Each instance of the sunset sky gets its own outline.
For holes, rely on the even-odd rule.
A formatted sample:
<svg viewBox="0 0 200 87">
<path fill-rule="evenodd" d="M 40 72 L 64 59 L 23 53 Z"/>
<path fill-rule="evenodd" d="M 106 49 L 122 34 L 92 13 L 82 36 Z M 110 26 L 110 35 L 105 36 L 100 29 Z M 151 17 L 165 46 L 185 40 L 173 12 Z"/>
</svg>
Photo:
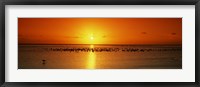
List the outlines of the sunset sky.
<svg viewBox="0 0 200 87">
<path fill-rule="evenodd" d="M 182 18 L 18 18 L 18 43 L 21 44 L 182 44 Z"/>
</svg>

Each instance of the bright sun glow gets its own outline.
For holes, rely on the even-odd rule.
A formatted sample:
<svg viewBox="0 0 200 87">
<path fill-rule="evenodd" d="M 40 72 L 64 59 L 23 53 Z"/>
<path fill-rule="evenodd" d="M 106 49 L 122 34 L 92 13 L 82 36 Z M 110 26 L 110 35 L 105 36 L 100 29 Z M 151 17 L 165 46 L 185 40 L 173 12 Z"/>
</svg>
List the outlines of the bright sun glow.
<svg viewBox="0 0 200 87">
<path fill-rule="evenodd" d="M 90 40 L 94 40 L 94 37 L 92 36 L 91 35 Z"/>
<path fill-rule="evenodd" d="M 104 40 L 107 38 L 103 37 L 105 35 L 98 32 L 97 34 L 95 31 L 95 33 L 88 31 L 86 32 L 82 32 L 84 33 L 80 36 L 78 37 L 82 37 L 77 39 L 78 40 L 80 40 L 81 44 L 92 44 L 90 45 L 95 44 L 103 44 L 103 42 L 107 42 Z M 78 41 L 77 40 L 77 42 L 78 42 Z"/>
<path fill-rule="evenodd" d="M 90 40 L 94 40 L 94 35 L 92 34 L 94 33 L 90 34 Z"/>
</svg>

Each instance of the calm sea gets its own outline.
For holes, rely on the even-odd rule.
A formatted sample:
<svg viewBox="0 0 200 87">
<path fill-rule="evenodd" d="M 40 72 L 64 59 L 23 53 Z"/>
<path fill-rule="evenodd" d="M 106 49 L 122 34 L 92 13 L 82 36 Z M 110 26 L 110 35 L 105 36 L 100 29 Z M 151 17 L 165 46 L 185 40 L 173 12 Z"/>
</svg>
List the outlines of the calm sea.
<svg viewBox="0 0 200 87">
<path fill-rule="evenodd" d="M 21 69 L 182 69 L 182 46 L 170 46 L 164 45 L 160 46 L 152 45 L 19 45 L 18 48 L 18 68 Z"/>
</svg>

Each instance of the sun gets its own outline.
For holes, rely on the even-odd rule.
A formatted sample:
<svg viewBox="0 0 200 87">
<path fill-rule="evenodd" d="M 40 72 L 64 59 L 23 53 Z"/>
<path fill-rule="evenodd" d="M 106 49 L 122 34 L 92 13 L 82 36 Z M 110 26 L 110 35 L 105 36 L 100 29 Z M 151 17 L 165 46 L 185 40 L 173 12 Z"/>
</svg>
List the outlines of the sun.
<svg viewBox="0 0 200 87">
<path fill-rule="evenodd" d="M 92 32 L 89 37 L 92 42 L 94 40 L 94 36 Z"/>
<path fill-rule="evenodd" d="M 91 35 L 90 40 L 94 40 L 94 37 L 92 36 Z"/>
<path fill-rule="evenodd" d="M 89 38 L 90 42 L 90 44 L 94 44 L 95 42 L 95 40 L 93 39 L 95 39 L 93 34 L 94 33 L 90 34 Z"/>
<path fill-rule="evenodd" d="M 105 41 L 105 37 L 102 37 L 104 36 L 100 33 L 84 33 L 86 34 L 82 34 L 84 35 L 79 37 L 83 37 L 79 39 L 83 44 L 88 44 L 92 45 L 97 44 L 101 44 Z"/>
</svg>

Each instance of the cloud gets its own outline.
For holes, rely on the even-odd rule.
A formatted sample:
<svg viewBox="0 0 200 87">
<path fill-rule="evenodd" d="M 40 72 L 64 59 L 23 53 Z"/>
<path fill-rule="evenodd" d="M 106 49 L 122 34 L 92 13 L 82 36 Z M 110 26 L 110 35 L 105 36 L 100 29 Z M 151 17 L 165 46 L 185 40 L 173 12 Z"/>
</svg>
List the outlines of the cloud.
<svg viewBox="0 0 200 87">
<path fill-rule="evenodd" d="M 106 38 L 108 36 L 104 35 L 103 34 L 102 38 Z"/>
<path fill-rule="evenodd" d="M 67 36 L 64 38 L 79 38 L 81 37 L 75 36 Z"/>
<path fill-rule="evenodd" d="M 77 36 L 73 37 L 71 38 L 81 38 Z"/>
<path fill-rule="evenodd" d="M 171 35 L 176 35 L 178 33 L 171 33 Z"/>
<path fill-rule="evenodd" d="M 147 32 L 141 32 L 141 34 L 147 34 Z"/>
</svg>

